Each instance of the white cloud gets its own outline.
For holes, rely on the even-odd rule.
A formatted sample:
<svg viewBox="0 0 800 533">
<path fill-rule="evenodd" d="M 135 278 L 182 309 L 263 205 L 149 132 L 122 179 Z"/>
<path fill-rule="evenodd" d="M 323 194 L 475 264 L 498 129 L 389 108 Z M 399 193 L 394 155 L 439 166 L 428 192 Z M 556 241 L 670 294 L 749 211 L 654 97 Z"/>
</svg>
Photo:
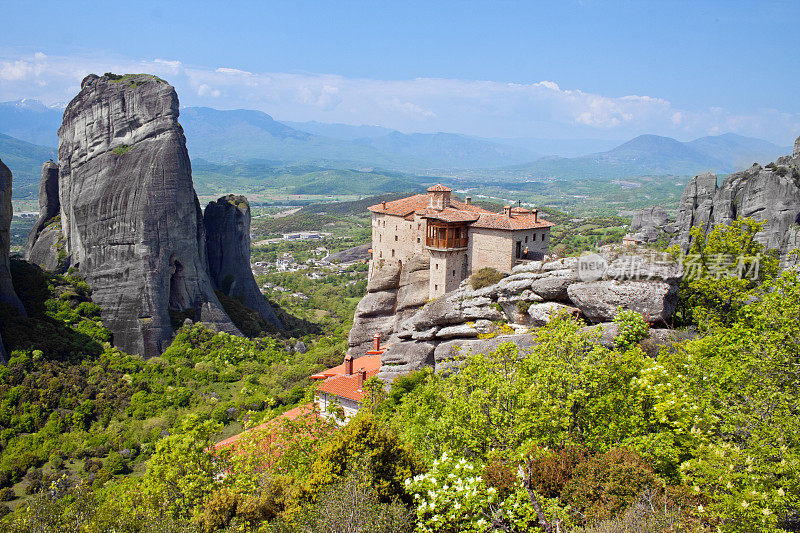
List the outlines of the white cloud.
<svg viewBox="0 0 800 533">
<path fill-rule="evenodd" d="M 772 109 L 755 109 L 746 113 L 733 113 L 718 107 L 696 110 L 677 109 L 665 98 L 643 95 L 615 97 L 562 88 L 556 81 L 546 80 L 528 84 L 445 78 L 422 78 L 403 80 L 386 80 L 344 77 L 339 75 L 277 72 L 257 73 L 230 67 L 198 68 L 168 59 L 139 60 L 109 58 L 50 56 L 40 52 L 24 56 L 0 53 L 0 101 L 28 97 L 40 99 L 46 104 L 67 101 L 77 93 L 81 79 L 88 73 L 121 72 L 151 72 L 175 85 L 183 105 L 210 105 L 220 108 L 248 108 L 261 110 L 283 120 L 311 120 L 357 124 L 377 124 L 405 131 L 448 131 L 491 137 L 602 137 L 619 139 L 643 133 L 654 133 L 685 138 L 729 131 L 789 144 L 800 132 L 800 115 Z"/>
</svg>

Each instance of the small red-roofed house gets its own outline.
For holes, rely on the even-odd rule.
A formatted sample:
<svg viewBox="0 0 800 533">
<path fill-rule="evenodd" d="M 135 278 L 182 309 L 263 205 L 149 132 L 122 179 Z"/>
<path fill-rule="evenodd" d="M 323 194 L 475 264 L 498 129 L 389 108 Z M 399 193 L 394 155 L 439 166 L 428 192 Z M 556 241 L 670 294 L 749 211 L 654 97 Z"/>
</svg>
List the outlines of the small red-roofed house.
<svg viewBox="0 0 800 533">
<path fill-rule="evenodd" d="M 380 344 L 380 335 L 376 334 L 373 338 L 373 349 L 368 351 L 366 355 L 356 358 L 351 355 L 346 355 L 343 364 L 312 375 L 312 379 L 321 380 L 315 394 L 315 400 L 322 416 L 330 416 L 332 407 L 339 406 L 344 412 L 345 421 L 353 416 L 361 409 L 365 395 L 364 384 L 370 377 L 377 375 L 381 364 L 381 355 L 385 349 Z"/>
<path fill-rule="evenodd" d="M 372 215 L 372 262 L 384 260 L 398 260 L 402 262 L 415 255 L 427 255 L 430 259 L 430 275 L 429 298 L 434 299 L 457 288 L 462 281 L 481 268 L 491 267 L 508 274 L 514 266 L 529 261 L 542 259 L 549 250 L 549 232 L 553 224 L 539 217 L 537 209 L 505 206 L 502 213 L 495 213 L 474 205 L 468 197 L 464 203 L 451 198 L 451 189 L 439 184 L 427 189 L 427 194 L 420 194 L 393 201 L 385 201 L 368 208 Z"/>
</svg>

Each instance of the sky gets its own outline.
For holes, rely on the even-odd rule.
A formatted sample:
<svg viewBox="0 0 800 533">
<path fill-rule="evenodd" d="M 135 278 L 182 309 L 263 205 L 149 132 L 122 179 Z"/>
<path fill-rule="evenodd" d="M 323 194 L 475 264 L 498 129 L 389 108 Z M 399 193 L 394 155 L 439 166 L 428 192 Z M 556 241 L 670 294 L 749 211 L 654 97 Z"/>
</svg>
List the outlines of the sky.
<svg viewBox="0 0 800 533">
<path fill-rule="evenodd" d="M 551 2 L 471 1 L 338 1 L 92 2 L 0 0 L 4 31 L 0 32 L 0 102 L 32 97 L 46 104 L 65 104 L 78 92 L 81 79 L 88 73 L 150 72 L 174 84 L 183 106 L 259 109 L 281 120 L 380 125 L 408 132 L 453 132 L 488 137 L 625 139 L 645 132 L 685 139 L 730 132 L 763 138 L 787 147 L 800 133 L 800 1 L 689 1 L 685 2 L 564 0 Z"/>
</svg>

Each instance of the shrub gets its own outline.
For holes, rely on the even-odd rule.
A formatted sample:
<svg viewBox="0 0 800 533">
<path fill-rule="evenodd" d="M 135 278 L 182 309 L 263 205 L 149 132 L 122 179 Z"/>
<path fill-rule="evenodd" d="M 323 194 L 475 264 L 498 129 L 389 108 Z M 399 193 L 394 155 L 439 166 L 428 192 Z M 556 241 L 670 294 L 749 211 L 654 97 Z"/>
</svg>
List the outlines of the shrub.
<svg viewBox="0 0 800 533">
<path fill-rule="evenodd" d="M 618 327 L 618 332 L 614 340 L 615 346 L 624 350 L 628 349 L 636 345 L 649 335 L 649 325 L 638 312 L 631 310 L 624 310 L 620 308 L 614 318 L 614 322 Z"/>
<path fill-rule="evenodd" d="M 523 300 L 522 300 L 518 302 L 518 310 L 522 315 L 527 314 L 531 304 L 531 302 Z"/>
<path fill-rule="evenodd" d="M 5 487 L 7 488 L 0 489 L 0 501 L 13 501 L 16 497 L 14 490 L 10 487 Z"/>
<path fill-rule="evenodd" d="M 481 288 L 487 287 L 495 284 L 505 277 L 504 275 L 496 269 L 491 267 L 484 267 L 473 274 L 470 278 L 470 284 L 473 290 L 477 290 Z"/>
</svg>

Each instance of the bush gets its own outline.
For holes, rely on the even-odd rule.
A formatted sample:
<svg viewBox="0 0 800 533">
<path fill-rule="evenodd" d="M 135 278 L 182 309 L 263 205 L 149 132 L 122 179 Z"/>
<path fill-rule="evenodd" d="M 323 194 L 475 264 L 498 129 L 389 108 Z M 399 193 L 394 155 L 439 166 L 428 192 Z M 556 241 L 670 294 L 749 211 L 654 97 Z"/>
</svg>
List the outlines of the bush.
<svg viewBox="0 0 800 533">
<path fill-rule="evenodd" d="M 473 290 L 476 290 L 493 285 L 499 282 L 505 275 L 500 272 L 496 269 L 491 267 L 484 267 L 473 274 L 470 278 L 470 284 Z"/>
<path fill-rule="evenodd" d="M 649 326 L 641 314 L 632 310 L 624 310 L 619 308 L 614 320 L 618 327 L 618 332 L 614 340 L 615 346 L 621 349 L 626 350 L 638 344 L 638 343 L 649 336 Z"/>
<path fill-rule="evenodd" d="M 12 487 L 7 487 L 0 490 L 0 501 L 13 501 L 16 497 L 15 492 Z"/>
</svg>

